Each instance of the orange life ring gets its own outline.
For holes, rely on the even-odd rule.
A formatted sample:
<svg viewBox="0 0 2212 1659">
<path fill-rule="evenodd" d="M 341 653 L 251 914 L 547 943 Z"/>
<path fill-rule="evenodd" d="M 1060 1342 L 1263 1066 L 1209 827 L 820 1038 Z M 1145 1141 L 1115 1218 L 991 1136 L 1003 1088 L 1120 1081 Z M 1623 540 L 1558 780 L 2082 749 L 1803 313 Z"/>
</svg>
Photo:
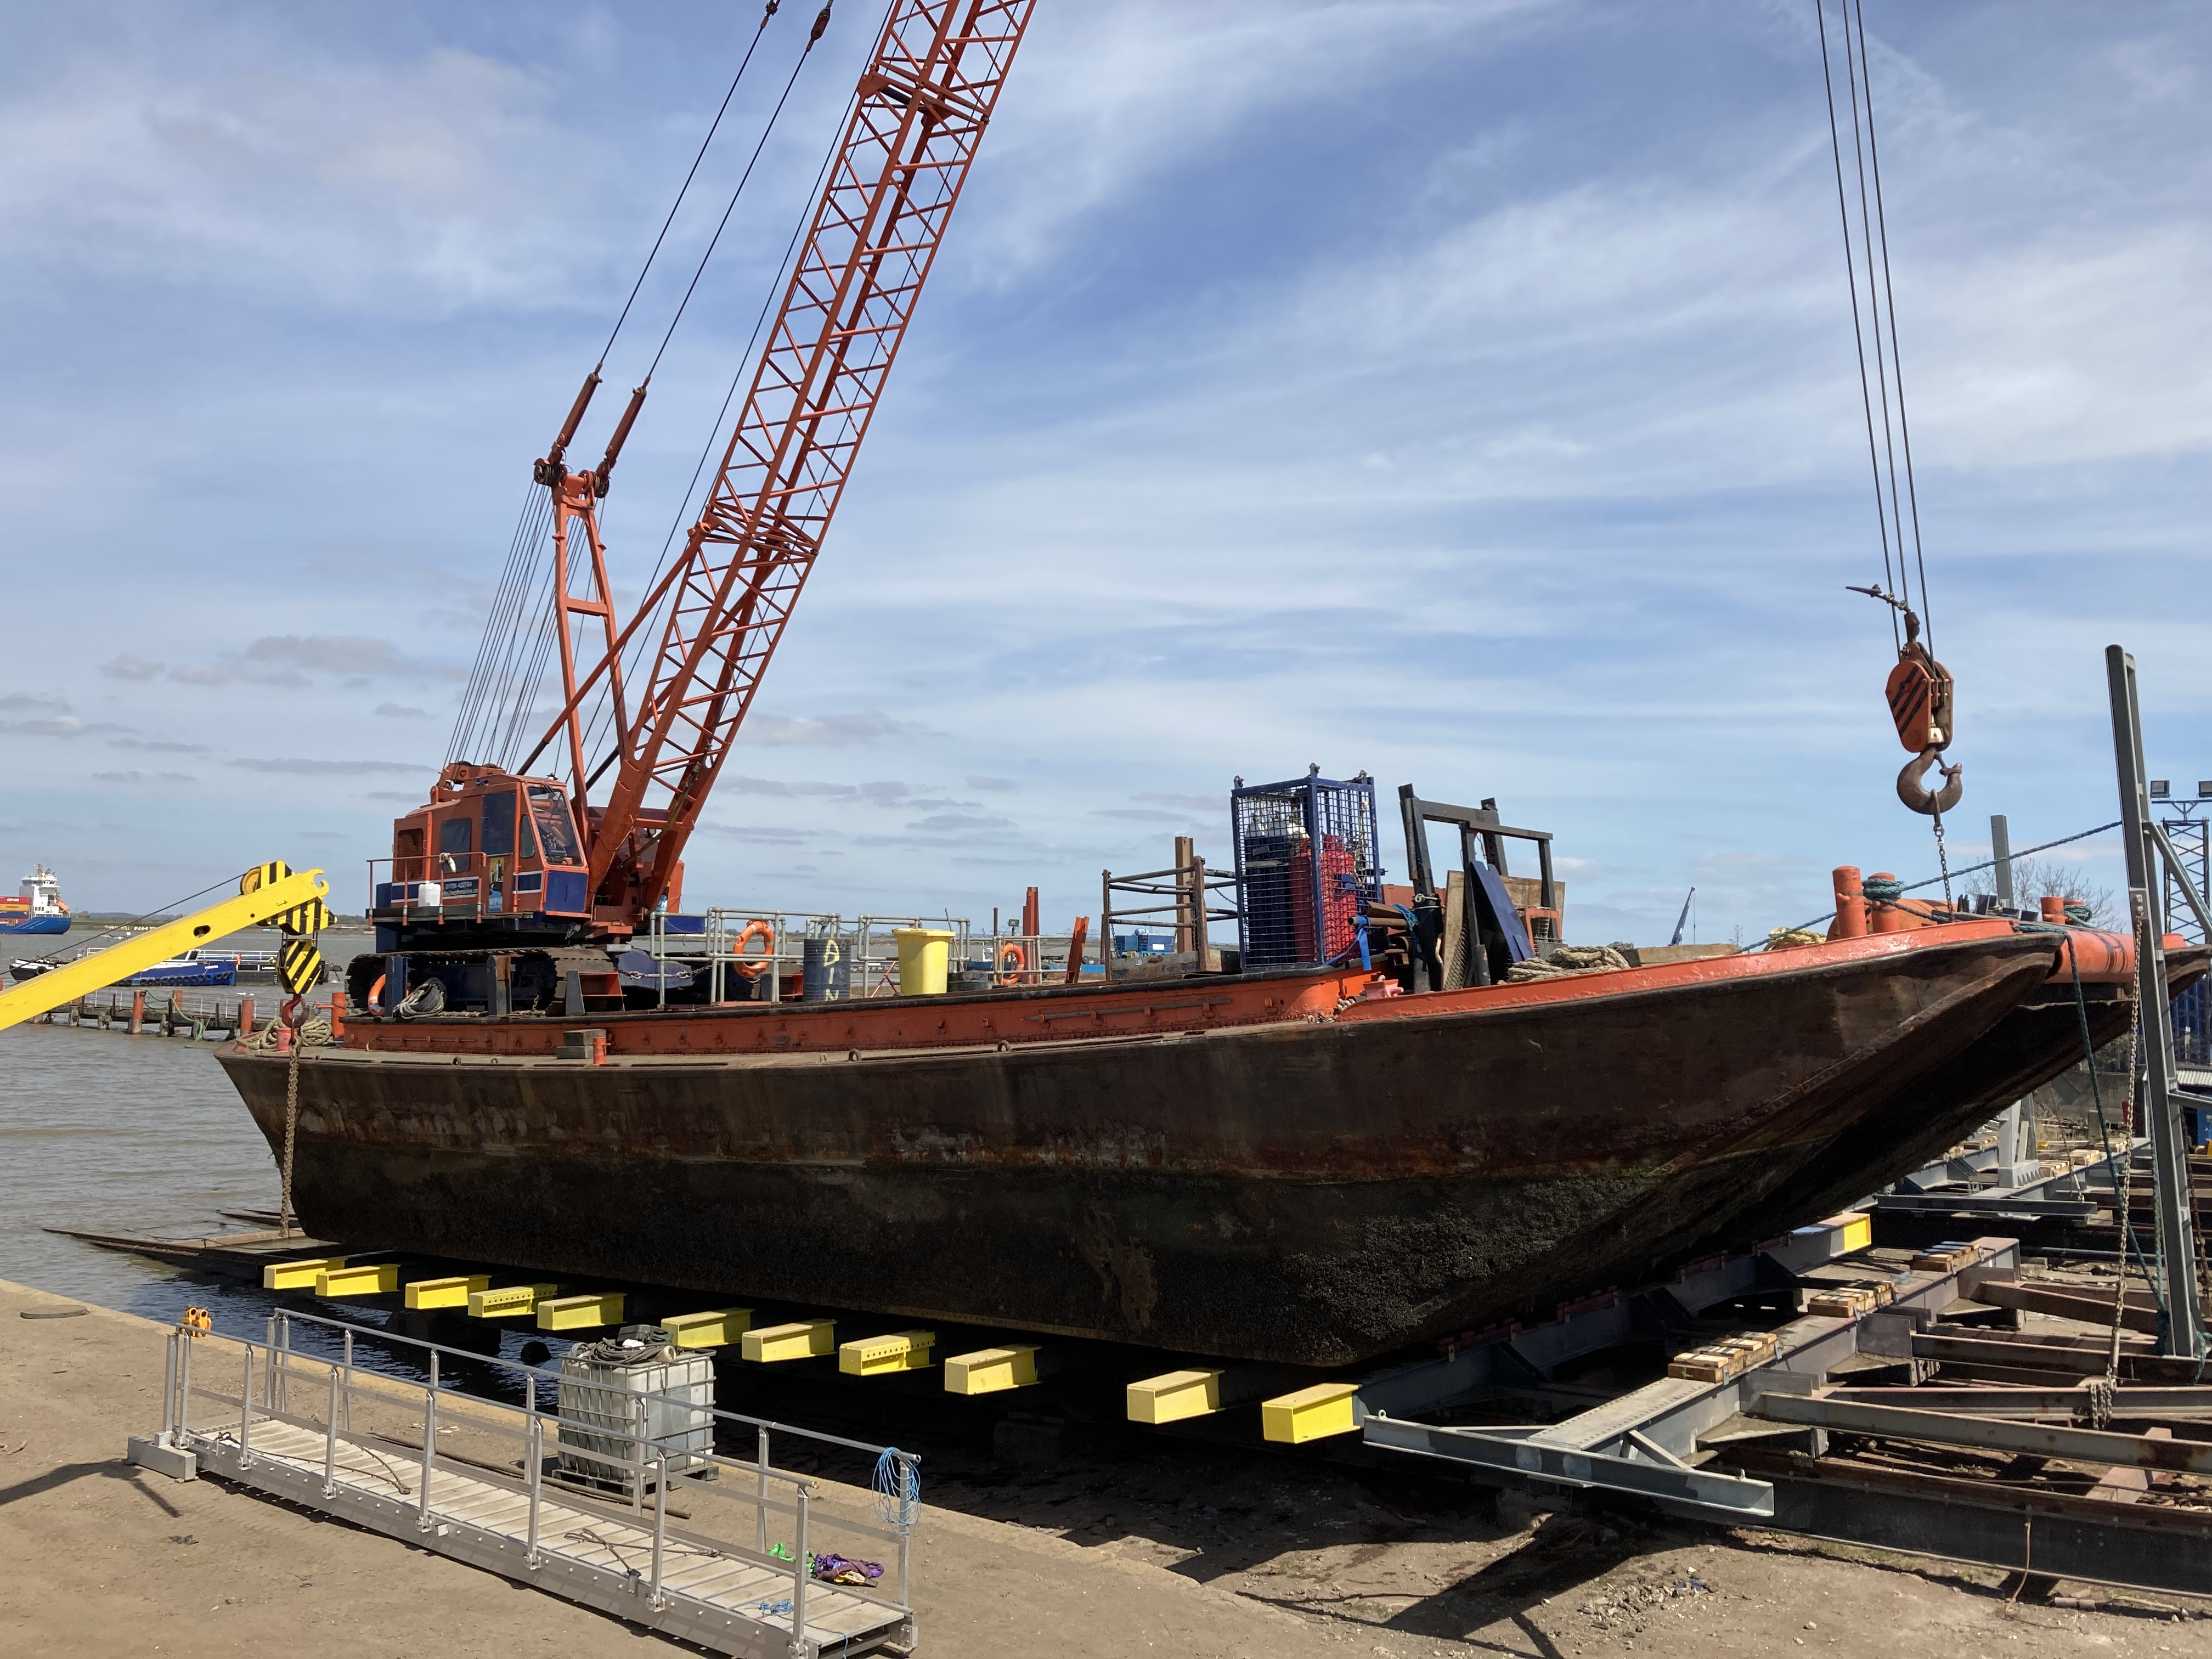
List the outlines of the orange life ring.
<svg viewBox="0 0 2212 1659">
<path fill-rule="evenodd" d="M 1026 950 L 1018 942 L 1008 940 L 999 945 L 995 964 L 998 980 L 1000 984 L 1010 984 L 1017 982 L 1028 966 Z M 1014 965 L 1011 971 L 1006 967 L 1006 961 L 1011 953 Z"/>
<path fill-rule="evenodd" d="M 757 980 L 775 965 L 772 960 L 775 947 L 774 928 L 764 921 L 755 919 L 747 922 L 738 933 L 732 947 L 732 956 L 742 954 L 748 941 L 757 937 L 763 941 L 770 959 L 753 963 L 739 962 L 733 964 L 737 971 L 750 980 Z"/>
</svg>

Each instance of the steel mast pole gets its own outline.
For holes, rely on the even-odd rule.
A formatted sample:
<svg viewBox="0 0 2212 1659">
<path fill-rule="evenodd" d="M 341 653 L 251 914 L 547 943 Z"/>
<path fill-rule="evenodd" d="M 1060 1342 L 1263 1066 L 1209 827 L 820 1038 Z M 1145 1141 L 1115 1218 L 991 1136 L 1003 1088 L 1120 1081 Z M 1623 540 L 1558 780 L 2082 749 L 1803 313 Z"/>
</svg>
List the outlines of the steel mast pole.
<svg viewBox="0 0 2212 1659">
<path fill-rule="evenodd" d="M 2142 1032 L 2136 1071 L 2136 1098 L 2148 1127 L 2151 1146 L 2165 1318 L 2160 1339 L 2160 1352 L 2194 1359 L 2204 1353 L 2205 1328 L 2198 1292 L 2194 1213 L 2175 1073 L 2166 967 L 2154 880 L 2160 875 L 2158 832 L 2151 817 L 2146 782 L 2136 667 L 2131 655 L 2116 643 L 2106 653 L 2118 791 L 2122 810 L 2130 917 L 2136 937 L 2138 1016 Z"/>
</svg>

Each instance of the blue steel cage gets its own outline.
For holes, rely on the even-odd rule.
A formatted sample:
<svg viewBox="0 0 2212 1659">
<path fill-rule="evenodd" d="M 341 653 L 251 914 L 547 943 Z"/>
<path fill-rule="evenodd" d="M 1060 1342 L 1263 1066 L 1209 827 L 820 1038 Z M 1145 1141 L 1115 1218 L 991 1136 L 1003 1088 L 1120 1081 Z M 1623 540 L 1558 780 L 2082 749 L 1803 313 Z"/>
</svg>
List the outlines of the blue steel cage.
<svg viewBox="0 0 2212 1659">
<path fill-rule="evenodd" d="M 1364 771 L 1348 782 L 1322 778 L 1316 765 L 1304 779 L 1247 787 L 1238 777 L 1231 792 L 1232 840 L 1236 855 L 1241 966 L 1245 969 L 1315 964 L 1343 959 L 1357 951 L 1356 923 L 1363 901 L 1380 901 L 1382 874 L 1373 781 Z"/>
<path fill-rule="evenodd" d="M 2212 983 L 2203 981 L 2171 997 L 2170 1017 L 2177 1064 L 2193 1066 L 2212 1066 L 2212 1030 L 2208 1030 L 2208 1016 L 2212 1016 Z"/>
</svg>

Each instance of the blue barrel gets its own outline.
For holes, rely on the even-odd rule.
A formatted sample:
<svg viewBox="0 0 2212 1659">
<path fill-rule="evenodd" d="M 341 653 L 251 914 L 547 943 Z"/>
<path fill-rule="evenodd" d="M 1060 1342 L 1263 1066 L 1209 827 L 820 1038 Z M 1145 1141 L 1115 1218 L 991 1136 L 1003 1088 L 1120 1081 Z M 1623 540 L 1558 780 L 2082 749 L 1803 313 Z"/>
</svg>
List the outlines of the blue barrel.
<svg viewBox="0 0 2212 1659">
<path fill-rule="evenodd" d="M 825 936 L 805 936 L 802 940 L 802 1001 L 820 1002 L 830 1000 L 830 941 Z"/>
</svg>

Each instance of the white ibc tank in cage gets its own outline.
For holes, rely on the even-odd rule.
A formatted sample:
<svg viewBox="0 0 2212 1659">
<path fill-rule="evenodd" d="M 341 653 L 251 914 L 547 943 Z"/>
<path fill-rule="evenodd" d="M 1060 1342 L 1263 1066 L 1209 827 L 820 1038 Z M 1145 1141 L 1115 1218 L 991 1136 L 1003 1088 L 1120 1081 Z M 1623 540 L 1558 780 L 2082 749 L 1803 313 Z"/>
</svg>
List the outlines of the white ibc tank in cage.
<svg viewBox="0 0 2212 1659">
<path fill-rule="evenodd" d="M 714 1368 L 710 1354 L 680 1351 L 663 1341 L 625 1332 L 623 1336 L 575 1346 L 562 1358 L 559 1389 L 559 1468 L 569 1476 L 629 1495 L 640 1476 L 637 1464 L 665 1455 L 671 1475 L 698 1467 L 713 1448 Z M 645 1490 L 651 1491 L 653 1478 L 648 1470 L 641 1475 Z M 641 1448 L 635 1436 L 659 1443 Z"/>
</svg>

